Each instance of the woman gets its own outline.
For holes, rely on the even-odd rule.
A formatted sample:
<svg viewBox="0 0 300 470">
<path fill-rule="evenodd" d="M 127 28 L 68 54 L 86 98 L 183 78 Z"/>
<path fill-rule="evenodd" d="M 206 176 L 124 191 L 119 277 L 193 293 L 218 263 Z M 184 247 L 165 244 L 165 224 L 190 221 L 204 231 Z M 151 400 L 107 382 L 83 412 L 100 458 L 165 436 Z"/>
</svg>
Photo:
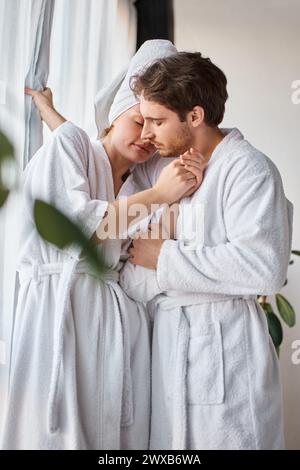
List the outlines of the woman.
<svg viewBox="0 0 300 470">
<path fill-rule="evenodd" d="M 142 120 L 136 98 L 126 85 L 132 72 L 131 66 L 112 105 L 110 111 L 112 128 L 102 141 L 91 142 L 85 132 L 69 122 L 64 122 L 56 128 L 50 139 L 32 158 L 24 174 L 24 191 L 26 196 L 22 210 L 19 264 L 20 286 L 16 311 L 9 396 L 2 440 L 2 449 L 143 449 L 148 448 L 150 378 L 149 335 L 147 318 L 143 306 L 131 300 L 124 294 L 118 283 L 123 253 L 129 244 L 113 237 L 101 241 L 100 248 L 110 269 L 104 281 L 95 278 L 75 245 L 63 252 L 39 238 L 33 219 L 33 201 L 38 198 L 53 204 L 81 226 L 90 239 L 114 210 L 132 221 L 126 209 L 136 203 L 143 203 L 150 210 L 150 203 L 171 203 L 196 189 L 195 176 L 177 162 L 173 162 L 164 169 L 154 187 L 137 194 L 133 171 L 129 174 L 132 166 L 150 159 L 156 151 L 152 145 L 141 141 Z M 152 58 L 173 53 L 175 48 L 167 41 L 144 43 L 130 65 L 145 65 Z M 127 207 L 122 203 L 121 196 L 127 196 Z"/>
</svg>

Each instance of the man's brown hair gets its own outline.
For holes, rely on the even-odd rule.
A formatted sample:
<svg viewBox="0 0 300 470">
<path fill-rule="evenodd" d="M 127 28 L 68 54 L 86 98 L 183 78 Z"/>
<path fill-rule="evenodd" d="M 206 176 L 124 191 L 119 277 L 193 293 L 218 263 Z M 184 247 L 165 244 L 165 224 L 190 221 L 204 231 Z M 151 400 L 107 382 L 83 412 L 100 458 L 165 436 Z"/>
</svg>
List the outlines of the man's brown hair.
<svg viewBox="0 0 300 470">
<path fill-rule="evenodd" d="M 191 111 L 193 107 L 198 105 L 202 107 L 205 115 L 204 120 L 207 125 L 211 127 L 215 127 L 219 125 L 223 119 L 225 108 L 225 103 L 228 97 L 226 86 L 227 80 L 223 72 L 207 58 L 202 57 L 200 52 L 193 53 L 189 52 L 180 52 L 165 58 L 159 59 L 138 75 L 133 76 L 130 83 L 132 91 L 138 96 L 142 94 L 146 100 L 153 101 L 158 103 L 177 113 L 181 121 L 184 121 L 187 113 Z"/>
</svg>

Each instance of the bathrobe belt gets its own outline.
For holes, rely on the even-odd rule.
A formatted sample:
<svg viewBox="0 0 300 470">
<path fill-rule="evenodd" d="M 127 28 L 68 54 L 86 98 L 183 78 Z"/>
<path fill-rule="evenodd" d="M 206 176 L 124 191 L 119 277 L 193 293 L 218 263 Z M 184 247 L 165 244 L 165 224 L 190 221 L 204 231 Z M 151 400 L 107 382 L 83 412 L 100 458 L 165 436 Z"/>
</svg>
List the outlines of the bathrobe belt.
<svg viewBox="0 0 300 470">
<path fill-rule="evenodd" d="M 172 409 L 172 415 L 173 419 L 172 426 L 172 450 L 185 450 L 187 447 L 186 435 L 187 425 L 187 386 L 186 382 L 187 368 L 187 362 L 190 331 L 188 321 L 181 307 L 186 307 L 192 305 L 199 305 L 209 303 L 222 302 L 235 299 L 250 300 L 255 300 L 257 296 L 235 296 L 215 294 L 212 295 L 187 293 L 179 296 L 174 295 L 170 296 L 164 294 L 158 295 L 150 305 L 150 308 L 154 319 L 157 307 L 167 310 L 172 310 L 172 318 L 174 315 L 174 322 L 176 326 L 176 348 L 174 366 L 174 371 L 172 388 L 173 392 Z"/>
<path fill-rule="evenodd" d="M 48 431 L 52 433 L 56 432 L 59 427 L 58 419 L 59 389 L 59 379 L 63 355 L 64 331 L 66 316 L 69 310 L 70 304 L 70 290 L 74 273 L 82 273 L 94 275 L 86 262 L 71 258 L 63 262 L 27 265 L 23 264 L 18 267 L 19 279 L 21 284 L 28 280 L 33 280 L 38 283 L 41 281 L 44 276 L 48 276 L 56 274 L 60 274 L 55 310 L 54 320 L 55 324 L 54 331 L 54 336 L 53 357 L 47 411 L 47 421 Z M 118 282 L 119 278 L 119 272 L 111 270 L 104 275 L 103 282 Z M 120 394 L 123 394 L 121 389 Z"/>
</svg>

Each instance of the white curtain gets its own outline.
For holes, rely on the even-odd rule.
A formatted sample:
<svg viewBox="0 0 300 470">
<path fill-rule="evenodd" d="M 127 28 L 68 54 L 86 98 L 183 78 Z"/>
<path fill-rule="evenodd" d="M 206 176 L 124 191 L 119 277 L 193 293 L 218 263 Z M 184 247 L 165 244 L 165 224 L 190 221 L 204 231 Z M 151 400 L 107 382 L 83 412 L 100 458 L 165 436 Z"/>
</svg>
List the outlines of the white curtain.
<svg viewBox="0 0 300 470">
<path fill-rule="evenodd" d="M 29 62 L 25 80 L 25 86 L 42 91 L 46 85 L 49 72 L 49 59 L 50 37 L 53 14 L 55 4 L 55 0 L 30 1 L 30 25 L 31 29 Z M 25 138 L 23 160 L 24 168 L 32 156 L 42 144 L 43 140 L 42 131 L 42 123 L 38 112 L 31 98 L 26 97 L 25 102 Z"/>
<path fill-rule="evenodd" d="M 94 98 L 99 88 L 113 78 L 128 62 L 135 51 L 136 43 L 136 14 L 133 0 L 0 0 L 0 127 L 7 135 L 14 145 L 20 172 L 44 140 L 48 133 L 46 127 L 43 128 L 38 114 L 29 97 L 24 98 L 24 85 L 39 89 L 47 85 L 52 88 L 54 95 L 54 103 L 59 112 L 86 130 L 91 137 L 96 136 L 96 127 L 94 121 Z M 11 341 L 16 281 L 15 272 L 18 249 L 18 243 L 23 243 L 18 238 L 18 211 L 21 194 L 14 194 L 0 211 L 0 432 L 9 376 Z"/>
<path fill-rule="evenodd" d="M 16 156 L 20 172 L 23 168 L 27 160 L 26 151 L 26 136 L 29 132 L 31 127 L 29 108 L 25 111 L 24 89 L 25 79 L 32 67 L 36 54 L 37 38 L 43 11 L 49 13 L 49 1 L 46 9 L 47 0 L 0 0 L 0 81 L 1 85 L 0 126 L 14 144 Z M 18 217 L 19 195 L 10 196 L 7 204 L 0 211 L 0 421 L 1 419 L 6 396 L 9 373 L 11 337 L 13 322 L 13 310 L 15 290 L 15 272 L 18 242 L 18 230 L 19 222 Z"/>
<path fill-rule="evenodd" d="M 91 137 L 96 136 L 96 127 L 94 121 L 94 98 L 100 87 L 109 82 L 128 62 L 135 52 L 136 44 L 136 14 L 133 0 L 57 0 L 54 12 L 50 53 L 50 70 L 48 85 L 53 91 L 54 97 L 54 103 L 59 112 L 84 129 Z"/>
</svg>

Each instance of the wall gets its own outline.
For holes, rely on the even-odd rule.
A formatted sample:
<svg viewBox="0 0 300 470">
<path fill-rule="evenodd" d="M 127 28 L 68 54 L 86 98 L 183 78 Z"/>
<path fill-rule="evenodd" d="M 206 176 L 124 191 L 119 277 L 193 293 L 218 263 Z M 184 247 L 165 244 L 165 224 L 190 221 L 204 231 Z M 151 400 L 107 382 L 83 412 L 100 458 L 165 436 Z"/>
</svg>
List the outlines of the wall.
<svg viewBox="0 0 300 470">
<path fill-rule="evenodd" d="M 180 50 L 200 51 L 223 69 L 227 76 L 229 84 L 229 99 L 223 127 L 238 127 L 249 141 L 273 159 L 281 172 L 287 196 L 294 204 L 294 224 L 293 247 L 300 250 L 300 104 L 292 104 L 292 82 L 300 79 L 300 2 L 296 0 L 184 0 L 174 0 L 175 24 L 175 43 Z M 286 436 L 288 449 L 300 449 L 300 366 L 292 363 L 292 342 L 300 339 L 300 296 L 299 289 L 300 267 L 300 257 L 289 269 L 289 282 L 282 292 L 288 298 L 295 308 L 299 318 L 294 329 L 284 328 L 284 343 L 281 349 L 280 361 L 283 380 Z"/>
</svg>

